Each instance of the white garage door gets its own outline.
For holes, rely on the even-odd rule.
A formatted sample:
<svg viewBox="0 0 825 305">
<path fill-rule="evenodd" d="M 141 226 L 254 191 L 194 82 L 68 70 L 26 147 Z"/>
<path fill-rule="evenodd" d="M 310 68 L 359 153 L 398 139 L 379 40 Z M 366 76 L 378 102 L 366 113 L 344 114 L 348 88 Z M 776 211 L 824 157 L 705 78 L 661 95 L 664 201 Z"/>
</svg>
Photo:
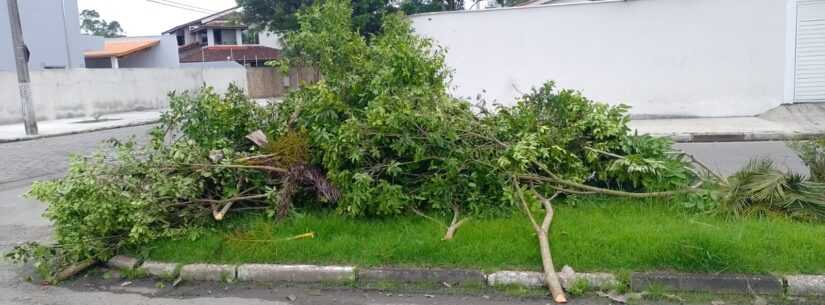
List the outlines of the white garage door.
<svg viewBox="0 0 825 305">
<path fill-rule="evenodd" d="M 796 62 L 794 94 L 796 102 L 825 102 L 825 0 L 799 0 L 797 4 Z"/>
</svg>

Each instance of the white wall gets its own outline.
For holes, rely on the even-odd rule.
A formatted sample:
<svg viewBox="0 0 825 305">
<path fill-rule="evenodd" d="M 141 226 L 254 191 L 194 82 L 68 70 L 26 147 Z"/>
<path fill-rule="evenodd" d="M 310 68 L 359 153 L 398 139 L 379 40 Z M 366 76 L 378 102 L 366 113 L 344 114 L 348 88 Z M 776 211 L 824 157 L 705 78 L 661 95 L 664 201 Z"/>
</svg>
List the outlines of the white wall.
<svg viewBox="0 0 825 305">
<path fill-rule="evenodd" d="M 235 83 L 241 88 L 247 88 L 246 70 L 242 68 L 227 68 L 223 69 L 89 69 L 32 71 L 32 86 L 35 109 L 38 119 L 55 119 L 90 115 L 96 113 L 107 113 L 162 108 L 167 106 L 167 94 L 171 91 L 195 90 L 204 84 L 216 87 L 217 92 L 224 92 L 230 83 Z M 0 124 L 19 122 L 21 118 L 16 76 L 14 72 L 0 72 Z"/>
<path fill-rule="evenodd" d="M 711 116 L 753 115 L 779 105 L 783 100 L 785 54 L 786 0 L 630 0 L 614 2 L 424 14 L 411 17 L 417 33 L 433 38 L 448 49 L 447 64 L 455 70 L 454 93 L 461 97 L 474 96 L 486 89 L 488 98 L 506 104 L 512 104 L 520 91 L 525 92 L 547 80 L 555 80 L 560 87 L 580 90 L 591 99 L 612 104 L 624 103 L 633 107 L 632 113 L 638 115 L 666 115 Z"/>
<path fill-rule="evenodd" d="M 99 36 L 88 35 L 82 34 L 79 38 L 79 48 L 81 52 L 100 50 L 104 49 L 104 45 L 106 38 Z"/>
<path fill-rule="evenodd" d="M 25 43 L 29 47 L 31 54 L 29 65 L 32 70 L 42 69 L 46 67 L 54 68 L 59 67 L 84 67 L 83 55 L 80 49 L 80 37 L 79 14 L 76 0 L 30 0 L 26 1 L 18 1 L 20 12 Z M 8 16 L 7 3 L 3 0 L 0 4 L 0 71 L 15 71 L 15 66 Z"/>
</svg>

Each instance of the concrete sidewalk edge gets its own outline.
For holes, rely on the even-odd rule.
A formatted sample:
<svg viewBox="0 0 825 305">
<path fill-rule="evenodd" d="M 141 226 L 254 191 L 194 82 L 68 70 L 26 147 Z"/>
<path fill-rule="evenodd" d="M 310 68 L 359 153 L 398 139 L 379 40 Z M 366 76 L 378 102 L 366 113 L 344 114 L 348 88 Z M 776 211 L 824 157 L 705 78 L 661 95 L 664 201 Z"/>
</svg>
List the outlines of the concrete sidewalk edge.
<svg viewBox="0 0 825 305">
<path fill-rule="evenodd" d="M 810 140 L 825 137 L 825 132 L 797 133 L 750 132 L 734 133 L 697 133 L 683 133 L 661 134 L 647 134 L 656 137 L 666 137 L 677 143 L 707 143 L 730 142 L 755 142 L 778 141 L 791 141 Z"/>
<path fill-rule="evenodd" d="M 118 124 L 87 129 L 56 133 L 17 137 L 5 138 L 0 138 L 0 144 L 7 143 L 26 141 L 55 137 L 80 134 L 123 128 L 133 127 L 154 124 L 159 123 L 161 119 L 153 119 L 149 120 L 145 120 L 133 121 L 122 124 Z"/>
<path fill-rule="evenodd" d="M 332 282 L 340 283 L 381 281 L 404 284 L 425 282 L 450 287 L 454 285 L 480 284 L 487 287 L 506 286 L 518 286 L 528 288 L 539 288 L 544 286 L 543 273 L 526 271 L 501 271 L 486 273 L 476 270 L 428 268 L 360 268 L 352 266 L 332 266 L 265 264 L 218 265 L 200 264 L 177 265 L 169 263 L 151 262 L 136 263 L 137 259 L 120 255 L 111 259 L 106 265 L 115 269 L 140 269 L 147 264 L 176 266 L 182 279 L 193 281 L 217 281 L 234 280 L 258 282 L 292 282 L 328 284 Z M 569 266 L 565 266 L 558 274 L 565 289 L 570 288 L 579 281 L 586 281 L 590 289 L 607 290 L 613 289 L 620 285 L 629 285 L 632 291 L 642 291 L 652 286 L 662 287 L 670 291 L 681 292 L 705 292 L 725 294 L 748 294 L 806 296 L 825 296 L 825 275 L 787 275 L 783 276 L 736 274 L 696 274 L 665 272 L 636 272 L 631 274 L 628 283 L 622 283 L 617 275 L 609 273 L 576 273 Z"/>
</svg>

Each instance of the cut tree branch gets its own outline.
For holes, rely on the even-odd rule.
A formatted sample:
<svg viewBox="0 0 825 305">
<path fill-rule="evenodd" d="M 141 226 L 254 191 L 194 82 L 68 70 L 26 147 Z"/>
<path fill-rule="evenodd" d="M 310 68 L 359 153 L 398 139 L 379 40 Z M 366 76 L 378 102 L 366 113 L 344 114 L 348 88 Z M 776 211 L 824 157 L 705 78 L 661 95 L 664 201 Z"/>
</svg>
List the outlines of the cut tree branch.
<svg viewBox="0 0 825 305">
<path fill-rule="evenodd" d="M 541 224 L 538 223 L 530 210 L 522 189 L 517 180 L 514 180 L 514 185 L 522 207 L 527 215 L 532 224 L 538 239 L 543 266 L 545 283 L 547 287 L 552 295 L 555 302 L 560 304 L 567 303 L 567 299 L 558 276 L 554 268 L 549 240 L 549 231 L 554 215 L 554 211 L 551 202 L 551 200 L 557 197 L 561 192 L 557 192 L 549 199 L 545 198 L 534 190 L 532 192 L 541 202 L 545 210 L 545 215 Z"/>
<path fill-rule="evenodd" d="M 453 239 L 458 228 L 471 219 L 470 217 L 465 218 L 460 220 L 460 208 L 457 204 L 452 206 L 453 213 L 453 217 L 449 226 L 443 222 L 431 216 L 427 215 L 421 211 L 413 207 L 411 209 L 414 213 L 431 221 L 446 229 L 445 235 L 442 238 L 442 240 L 451 240 Z"/>
<path fill-rule="evenodd" d="M 578 183 L 564 179 L 529 175 L 523 175 L 518 178 L 525 180 L 540 182 L 560 184 L 565 186 L 574 188 L 580 190 L 609 195 L 637 198 L 666 197 L 670 197 L 676 195 L 695 192 L 702 183 L 702 181 L 688 188 L 674 191 L 654 192 L 637 193 L 607 189 Z"/>
<path fill-rule="evenodd" d="M 228 212 L 234 203 L 238 201 L 260 199 L 266 198 L 269 196 L 266 194 L 260 194 L 258 195 L 240 196 L 227 199 L 218 200 L 210 199 L 200 199 L 196 201 L 204 203 L 209 203 L 213 204 L 212 214 L 215 220 L 221 221 Z M 218 211 L 216 206 L 221 204 L 224 206 Z"/>
</svg>

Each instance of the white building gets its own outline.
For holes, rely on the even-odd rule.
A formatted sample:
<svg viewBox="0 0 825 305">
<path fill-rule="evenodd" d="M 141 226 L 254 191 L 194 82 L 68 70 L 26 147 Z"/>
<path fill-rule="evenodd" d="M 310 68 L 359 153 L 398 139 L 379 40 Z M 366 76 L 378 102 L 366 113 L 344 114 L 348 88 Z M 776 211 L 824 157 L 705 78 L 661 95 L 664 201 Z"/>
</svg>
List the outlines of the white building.
<svg viewBox="0 0 825 305">
<path fill-rule="evenodd" d="M 280 36 L 274 33 L 264 31 L 257 34 L 252 41 L 244 41 L 244 36 L 249 34 L 247 26 L 241 22 L 240 7 L 234 7 L 178 26 L 164 32 L 165 35 L 172 35 L 176 37 L 179 48 L 180 62 L 186 64 L 212 65 L 223 62 L 236 62 L 245 66 L 253 67 L 264 66 L 266 62 L 280 58 Z"/>
<path fill-rule="evenodd" d="M 24 41 L 30 52 L 29 66 L 31 70 L 54 69 L 91 68 L 175 68 L 179 66 L 178 53 L 174 36 L 107 38 L 85 35 L 81 35 L 77 0 L 18 0 Z M 6 0 L 0 0 L 0 71 L 12 71 L 16 69 L 13 52 Z"/>
<path fill-rule="evenodd" d="M 454 94 L 472 98 L 486 89 L 488 99 L 511 105 L 521 93 L 548 80 L 555 80 L 559 87 L 581 90 L 584 95 L 598 101 L 614 104 L 624 103 L 633 107 L 632 114 L 640 116 L 729 116 L 758 114 L 783 103 L 800 102 L 825 102 L 825 0 L 648 0 L 560 1 L 541 2 L 521 7 L 472 11 L 423 14 L 411 17 L 416 31 L 448 49 L 447 62 L 455 71 Z"/>
<path fill-rule="evenodd" d="M 79 68 L 84 67 L 84 60 L 81 48 L 81 41 L 78 7 L 76 0 L 28 0 L 18 1 L 24 38 L 31 55 L 29 65 L 31 70 L 50 69 Z M 6 1 L 2 0 L 0 4 L 0 71 L 12 71 L 16 70 L 12 43 L 9 19 Z"/>
</svg>

